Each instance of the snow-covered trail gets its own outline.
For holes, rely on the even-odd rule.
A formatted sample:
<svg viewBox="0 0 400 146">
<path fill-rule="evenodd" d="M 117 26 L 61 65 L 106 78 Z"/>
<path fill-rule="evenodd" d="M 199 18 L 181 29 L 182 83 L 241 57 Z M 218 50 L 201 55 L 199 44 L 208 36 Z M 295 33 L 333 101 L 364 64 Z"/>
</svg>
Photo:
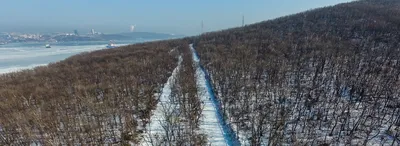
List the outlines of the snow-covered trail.
<svg viewBox="0 0 400 146">
<path fill-rule="evenodd" d="M 168 79 L 162 90 L 159 101 L 153 114 L 150 119 L 150 122 L 147 124 L 146 131 L 143 135 L 144 137 L 143 141 L 139 144 L 142 146 L 152 146 L 152 144 L 151 140 L 155 134 L 160 135 L 164 132 L 164 130 L 162 126 L 162 122 L 165 121 L 164 112 L 166 112 L 165 107 L 169 105 L 171 101 L 170 100 L 171 91 L 172 85 L 175 81 L 181 67 L 182 58 L 180 55 L 177 67 L 174 69 L 171 75 Z"/>
<path fill-rule="evenodd" d="M 216 109 L 210 99 L 210 96 L 207 87 L 205 79 L 205 75 L 203 71 L 198 67 L 197 67 L 199 63 L 195 57 L 194 58 L 194 63 L 196 67 L 196 79 L 197 89 L 198 95 L 203 104 L 203 108 L 201 122 L 199 127 L 204 134 L 206 134 L 208 139 L 208 143 L 211 145 L 226 146 L 227 144 L 225 141 L 223 131 L 218 121 L 218 118 L 216 114 Z"/>
<path fill-rule="evenodd" d="M 222 113 L 219 109 L 220 105 L 216 99 L 213 92 L 212 87 L 207 77 L 206 78 L 206 73 L 204 69 L 200 66 L 200 60 L 197 54 L 195 49 L 193 48 L 193 44 L 190 44 L 190 48 L 193 54 L 193 62 L 196 68 L 196 81 L 198 92 L 199 98 L 204 104 L 204 108 L 202 112 L 203 117 L 200 125 L 200 130 L 206 134 L 207 134 L 208 141 L 210 145 L 223 146 L 229 145 L 230 146 L 236 146 L 241 144 L 236 140 L 234 133 L 231 128 L 227 125 L 223 119 Z"/>
<path fill-rule="evenodd" d="M 200 132 L 206 134 L 208 139 L 208 144 L 214 146 L 236 146 L 240 144 L 236 138 L 236 136 L 232 129 L 226 122 L 223 118 L 222 113 L 220 109 L 220 104 L 215 97 L 212 87 L 207 77 L 207 73 L 201 65 L 200 60 L 195 49 L 194 49 L 192 44 L 190 44 L 190 48 L 192 52 L 193 56 L 193 64 L 195 68 L 196 72 L 195 73 L 198 96 L 203 104 L 202 116 L 199 128 L 200 128 Z M 152 146 L 152 142 L 151 140 L 155 134 L 162 135 L 164 131 L 162 122 L 165 122 L 165 111 L 169 110 L 164 108 L 170 106 L 168 105 L 174 104 L 170 100 L 171 92 L 171 88 L 173 88 L 173 84 L 178 77 L 178 73 L 181 67 L 182 57 L 179 58 L 178 66 L 174 70 L 172 74 L 168 79 L 167 83 L 164 85 L 158 104 L 151 117 L 150 122 L 147 126 L 143 141 L 139 144 L 142 146 Z"/>
</svg>

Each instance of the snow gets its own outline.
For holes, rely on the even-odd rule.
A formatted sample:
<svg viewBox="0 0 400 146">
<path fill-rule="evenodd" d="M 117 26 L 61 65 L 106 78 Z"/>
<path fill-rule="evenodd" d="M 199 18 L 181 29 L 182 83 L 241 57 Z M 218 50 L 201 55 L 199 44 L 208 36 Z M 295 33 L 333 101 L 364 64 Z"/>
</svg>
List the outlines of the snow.
<svg viewBox="0 0 400 146">
<path fill-rule="evenodd" d="M 200 133 L 204 133 L 207 137 L 208 145 L 224 146 L 231 145 L 241 145 L 236 141 L 238 140 L 231 137 L 235 137 L 234 133 L 231 127 L 227 124 L 226 124 L 220 111 L 219 110 L 219 102 L 214 98 L 211 85 L 207 79 L 205 70 L 200 66 L 200 60 L 195 51 L 192 45 L 190 45 L 191 50 L 193 54 L 193 60 L 196 73 L 195 73 L 197 89 L 197 93 L 200 100 L 203 105 L 201 121 L 199 125 Z M 178 65 L 174 70 L 172 74 L 168 79 L 162 90 L 159 101 L 156 108 L 153 112 L 153 114 L 150 119 L 150 122 L 147 126 L 147 130 L 143 135 L 143 140 L 140 145 L 145 146 L 149 146 L 153 145 L 152 140 L 157 138 L 157 135 L 162 136 L 165 131 L 163 127 L 165 123 L 165 117 L 171 110 L 176 109 L 176 106 L 172 100 L 171 95 L 171 88 L 175 88 L 173 84 L 178 76 L 178 73 L 181 67 L 182 58 L 180 56 L 179 60 Z"/>
<path fill-rule="evenodd" d="M 165 106 L 169 104 L 170 104 L 170 98 L 172 85 L 175 81 L 178 73 L 181 67 L 182 58 L 180 55 L 177 67 L 173 70 L 172 74 L 168 79 L 162 90 L 159 101 L 155 110 L 153 114 L 150 119 L 147 129 L 144 134 L 144 141 L 139 145 L 146 146 L 152 146 L 152 142 L 151 141 L 154 137 L 154 135 L 161 135 L 164 131 L 162 124 L 165 119 L 164 117 L 165 111 L 169 110 L 165 108 L 170 106 Z"/>
<path fill-rule="evenodd" d="M 197 68 L 196 71 L 196 81 L 198 90 L 198 94 L 200 98 L 200 100 L 204 103 L 204 107 L 202 113 L 202 117 L 201 121 L 200 126 L 201 131 L 205 133 L 207 136 L 209 144 L 214 145 L 227 145 L 224 138 L 224 134 L 222 129 L 219 123 L 218 118 L 216 114 L 216 109 L 211 101 L 212 100 L 209 100 L 210 96 L 206 86 L 205 75 L 203 71 L 199 68 Z"/>
<path fill-rule="evenodd" d="M 201 131 L 207 135 L 209 145 L 217 145 L 219 146 L 228 145 L 228 143 L 231 143 L 224 132 L 224 131 L 221 125 L 221 122 L 218 116 L 218 108 L 211 100 L 212 96 L 212 92 L 207 85 L 207 82 L 205 73 L 200 66 L 200 60 L 195 51 L 192 44 L 191 43 L 190 47 L 193 53 L 193 58 L 194 64 L 196 68 L 196 81 L 198 93 L 198 96 L 202 102 L 204 107 L 202 113 L 202 117 L 201 121 L 200 126 Z"/>
<path fill-rule="evenodd" d="M 32 64 L 30 65 L 24 66 L 16 65 L 14 66 L 0 67 L 0 74 L 2 74 L 14 72 L 20 71 L 26 69 L 32 69 L 39 66 L 44 66 L 48 64 Z"/>
</svg>

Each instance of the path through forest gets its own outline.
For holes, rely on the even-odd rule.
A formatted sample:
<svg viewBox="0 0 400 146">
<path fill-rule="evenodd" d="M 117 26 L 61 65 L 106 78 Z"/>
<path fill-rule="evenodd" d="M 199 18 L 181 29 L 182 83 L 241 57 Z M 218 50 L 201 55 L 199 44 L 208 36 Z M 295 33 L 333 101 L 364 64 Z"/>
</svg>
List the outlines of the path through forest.
<svg viewBox="0 0 400 146">
<path fill-rule="evenodd" d="M 190 44 L 190 48 L 193 54 L 193 59 L 194 65 L 196 69 L 196 80 L 197 84 L 198 92 L 200 99 L 204 104 L 204 108 L 202 112 L 203 116 L 202 121 L 200 125 L 201 130 L 208 135 L 209 144 L 214 145 L 222 145 L 237 146 L 241 144 L 236 137 L 235 133 L 230 126 L 224 119 L 221 109 L 221 104 L 214 95 L 214 92 L 210 80 L 209 76 L 207 74 L 206 70 L 202 67 L 200 63 L 200 59 L 197 53 L 192 44 Z"/>
<path fill-rule="evenodd" d="M 181 67 L 182 61 L 183 60 L 181 56 L 180 55 L 177 67 L 174 69 L 170 77 L 169 77 L 162 90 L 159 101 L 155 110 L 154 110 L 146 129 L 147 129 L 145 134 L 144 135 L 144 139 L 141 143 L 142 146 L 152 146 L 152 141 L 155 140 L 155 135 L 162 135 L 162 133 L 164 133 L 163 123 L 165 120 L 165 115 L 168 110 L 166 108 L 170 107 L 171 101 L 170 101 L 172 85 L 175 81 L 178 75 L 178 73 Z"/>
<path fill-rule="evenodd" d="M 235 133 L 227 122 L 223 119 L 223 115 L 221 109 L 220 103 L 214 95 L 213 89 L 206 71 L 200 64 L 200 59 L 196 51 L 193 47 L 193 44 L 190 44 L 190 49 L 193 55 L 193 66 L 195 70 L 195 76 L 196 80 L 197 92 L 199 99 L 203 105 L 202 114 L 199 129 L 200 127 L 200 133 L 203 133 L 207 135 L 207 140 L 209 145 L 224 146 L 236 146 L 240 144 L 236 137 Z M 147 131 L 144 135 L 144 139 L 140 145 L 147 146 L 151 146 L 155 134 L 163 135 L 164 130 L 162 125 L 165 119 L 164 116 L 164 112 L 169 110 L 164 107 L 170 107 L 171 101 L 170 102 L 171 91 L 172 85 L 178 77 L 178 73 L 181 67 L 182 62 L 182 58 L 180 56 L 179 60 L 178 65 L 174 70 L 172 74 L 168 79 L 167 83 L 165 84 L 161 93 L 160 99 L 147 127 Z"/>
</svg>

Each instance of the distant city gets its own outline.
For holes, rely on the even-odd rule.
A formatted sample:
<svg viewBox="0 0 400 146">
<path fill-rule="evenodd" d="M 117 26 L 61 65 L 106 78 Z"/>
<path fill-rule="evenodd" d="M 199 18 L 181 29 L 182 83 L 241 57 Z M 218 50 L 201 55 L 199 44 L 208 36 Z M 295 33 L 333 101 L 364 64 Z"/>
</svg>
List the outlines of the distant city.
<svg viewBox="0 0 400 146">
<path fill-rule="evenodd" d="M 81 34 L 78 30 L 74 30 L 70 32 L 60 32 L 43 34 L 39 33 L 30 33 L 8 32 L 0 32 L 0 45 L 4 45 L 10 43 L 33 42 L 41 42 L 52 43 L 57 42 L 80 41 L 94 41 L 117 40 L 140 39 L 160 39 L 172 37 L 180 37 L 179 35 L 169 34 L 156 33 L 146 32 L 135 32 L 135 26 L 131 24 L 129 31 L 125 33 L 111 34 L 105 34 L 101 32 L 96 31 L 95 29 L 91 29 L 86 33 Z"/>
</svg>

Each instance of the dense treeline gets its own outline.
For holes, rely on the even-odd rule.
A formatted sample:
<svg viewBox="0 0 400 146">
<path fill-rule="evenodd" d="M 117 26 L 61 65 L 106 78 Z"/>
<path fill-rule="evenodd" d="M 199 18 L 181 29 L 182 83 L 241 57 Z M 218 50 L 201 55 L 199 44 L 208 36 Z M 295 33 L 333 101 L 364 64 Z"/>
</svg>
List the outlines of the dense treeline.
<svg viewBox="0 0 400 146">
<path fill-rule="evenodd" d="M 400 144 L 400 81 L 400 51 L 399 46 L 400 34 L 400 2 L 393 0 L 365 0 L 318 9 L 251 25 L 244 27 L 203 34 L 199 37 L 192 38 L 196 48 L 199 52 L 202 63 L 210 73 L 217 96 L 222 102 L 225 115 L 235 129 L 241 141 L 246 145 L 320 145 L 324 144 L 341 145 L 369 145 L 373 144 L 394 145 Z"/>
<path fill-rule="evenodd" d="M 142 133 L 152 111 L 157 103 L 157 94 L 177 64 L 178 55 L 169 51 L 186 42 L 179 40 L 173 40 L 125 46 L 115 49 L 97 51 L 73 56 L 65 60 L 42 67 L 9 74 L 0 75 L 0 145 L 28 145 L 32 143 L 40 143 L 46 145 L 76 145 L 122 144 L 139 143 L 138 134 Z"/>
</svg>

